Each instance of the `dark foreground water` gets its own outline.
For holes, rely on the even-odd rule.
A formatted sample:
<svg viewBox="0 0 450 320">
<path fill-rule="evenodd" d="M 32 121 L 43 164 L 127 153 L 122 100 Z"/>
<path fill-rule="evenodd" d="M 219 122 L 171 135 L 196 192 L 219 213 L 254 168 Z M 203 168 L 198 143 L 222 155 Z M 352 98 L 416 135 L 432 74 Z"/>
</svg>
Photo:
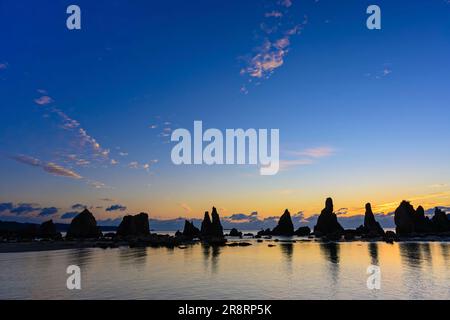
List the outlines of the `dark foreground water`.
<svg viewBox="0 0 450 320">
<path fill-rule="evenodd" d="M 398 243 L 394 244 L 357 242 L 340 243 L 300 242 L 294 243 L 258 242 L 249 240 L 254 245 L 246 247 L 227 247 L 213 248 L 197 244 L 184 249 L 149 248 L 85 249 L 75 249 L 56 251 L 0 254 L 0 299 L 235 299 L 450 299 L 450 243 Z M 78 265 L 81 269 L 81 290 L 68 290 L 66 286 L 66 268 L 70 265 Z M 374 264 L 381 268 L 381 289 L 369 290 L 367 286 L 367 267 Z M 277 245 L 271 248 L 268 244 Z"/>
</svg>

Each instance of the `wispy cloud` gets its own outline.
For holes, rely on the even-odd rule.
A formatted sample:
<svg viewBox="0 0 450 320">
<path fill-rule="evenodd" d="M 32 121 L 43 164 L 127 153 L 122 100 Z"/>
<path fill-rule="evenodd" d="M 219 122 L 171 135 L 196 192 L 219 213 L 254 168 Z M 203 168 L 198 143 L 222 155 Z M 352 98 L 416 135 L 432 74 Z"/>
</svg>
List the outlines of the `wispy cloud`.
<svg viewBox="0 0 450 320">
<path fill-rule="evenodd" d="M 10 213 L 17 215 L 29 214 L 34 212 L 36 211 L 40 211 L 41 209 L 40 207 L 36 207 L 36 205 L 35 204 L 27 203 L 20 203 L 12 209 L 11 208 Z"/>
<path fill-rule="evenodd" d="M 192 212 L 192 210 L 189 205 L 188 205 L 185 203 L 180 203 L 179 206 L 187 213 L 188 213 Z"/>
<path fill-rule="evenodd" d="M 365 74 L 366 77 L 378 80 L 384 78 L 388 76 L 393 72 L 391 66 L 390 68 L 390 64 L 387 63 L 383 65 L 381 69 L 375 72 L 369 72 Z"/>
<path fill-rule="evenodd" d="M 430 188 L 441 188 L 448 187 L 449 185 L 445 183 L 436 183 L 438 184 L 433 184 L 428 187 Z"/>
<path fill-rule="evenodd" d="M 80 175 L 73 171 L 69 169 L 63 167 L 51 162 L 48 163 L 42 166 L 45 171 L 52 174 L 56 176 L 68 177 L 69 178 L 75 179 L 79 179 L 83 178 Z"/>
<path fill-rule="evenodd" d="M 76 210 L 82 210 L 87 208 L 87 206 L 79 203 L 73 205 L 72 204 L 71 209 Z"/>
<path fill-rule="evenodd" d="M 54 101 L 53 100 L 50 96 L 45 95 L 35 99 L 34 102 L 37 104 L 42 106 L 50 104 Z"/>
<path fill-rule="evenodd" d="M 294 151 L 291 153 L 301 156 L 305 156 L 315 158 L 319 158 L 328 157 L 334 155 L 336 151 L 334 148 L 323 146 L 325 147 L 319 147 L 309 148 L 298 152 Z"/>
<path fill-rule="evenodd" d="M 288 0 L 277 1 L 264 15 L 265 19 L 260 25 L 258 37 L 263 41 L 253 50 L 253 54 L 243 58 L 246 63 L 245 67 L 242 68 L 240 73 L 246 78 L 246 82 L 241 88 L 241 92 L 248 93 L 248 85 L 259 85 L 261 80 L 268 79 L 276 69 L 280 67 L 284 64 L 286 56 L 290 49 L 291 40 L 292 36 L 299 34 L 302 30 L 303 26 L 307 24 L 307 19 L 305 15 L 303 22 L 294 24 L 294 20 L 289 13 L 289 9 L 292 5 L 292 1 Z"/>
<path fill-rule="evenodd" d="M 9 66 L 7 62 L 2 62 L 4 63 L 0 63 L 0 70 L 4 70 L 8 69 Z"/>
<path fill-rule="evenodd" d="M 47 207 L 49 208 L 44 208 L 40 211 L 39 216 L 43 217 L 48 216 L 54 215 L 58 212 L 58 208 L 54 207 Z"/>
<path fill-rule="evenodd" d="M 114 205 L 113 205 L 105 209 L 107 212 L 118 211 L 125 211 L 127 208 L 128 207 L 118 204 Z"/>
<path fill-rule="evenodd" d="M 314 164 L 318 159 L 332 156 L 336 153 L 336 149 L 331 147 L 325 146 L 321 146 L 317 147 L 313 147 L 297 151 L 289 150 L 283 152 L 288 156 L 284 159 L 280 160 L 280 170 L 285 170 L 290 169 L 294 167 Z M 285 159 L 290 157 L 292 159 Z"/>
<path fill-rule="evenodd" d="M 13 203 L 11 202 L 7 202 L 9 203 L 0 203 L 0 213 L 5 211 L 9 211 L 12 210 L 13 206 Z"/>
<path fill-rule="evenodd" d="M 310 159 L 296 159 L 292 160 L 281 160 L 280 163 L 280 170 L 285 170 L 290 169 L 294 167 L 301 166 L 309 165 L 313 164 L 313 161 Z"/>
<path fill-rule="evenodd" d="M 77 215 L 80 213 L 76 211 L 72 211 L 64 213 L 61 217 L 61 219 L 72 219 Z"/>
<path fill-rule="evenodd" d="M 81 179 L 82 177 L 71 169 L 65 168 L 52 162 L 47 163 L 40 160 L 36 158 L 25 155 L 16 155 L 11 157 L 13 159 L 19 162 L 32 166 L 41 168 L 45 171 L 53 175 L 58 176 L 66 177 L 74 179 Z"/>
</svg>

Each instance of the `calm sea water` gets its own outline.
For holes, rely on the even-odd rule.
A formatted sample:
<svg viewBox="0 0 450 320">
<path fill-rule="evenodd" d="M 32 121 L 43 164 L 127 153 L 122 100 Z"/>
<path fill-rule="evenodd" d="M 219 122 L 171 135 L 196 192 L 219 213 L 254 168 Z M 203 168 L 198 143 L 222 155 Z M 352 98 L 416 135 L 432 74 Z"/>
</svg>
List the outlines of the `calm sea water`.
<svg viewBox="0 0 450 320">
<path fill-rule="evenodd" d="M 299 242 L 293 244 L 270 242 L 258 243 L 254 240 L 247 240 L 254 245 L 246 247 L 226 247 L 214 248 L 197 244 L 184 249 L 151 248 L 75 249 L 55 251 L 0 254 L 0 299 L 234 299 L 450 299 L 450 243 L 398 243 L 394 244 L 357 242 L 339 243 Z M 68 265 L 79 265 L 82 273 L 81 290 L 70 291 L 66 287 L 66 269 Z M 367 267 L 372 264 L 381 267 L 381 289 L 369 290 L 366 284 L 368 276 Z M 268 247 L 270 243 L 277 246 Z"/>
</svg>

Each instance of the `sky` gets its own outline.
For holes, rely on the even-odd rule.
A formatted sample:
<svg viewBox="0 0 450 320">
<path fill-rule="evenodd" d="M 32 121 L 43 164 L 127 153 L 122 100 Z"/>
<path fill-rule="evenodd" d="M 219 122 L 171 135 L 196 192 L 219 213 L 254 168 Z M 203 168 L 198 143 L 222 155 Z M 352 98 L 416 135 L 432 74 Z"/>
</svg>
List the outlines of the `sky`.
<svg viewBox="0 0 450 320">
<path fill-rule="evenodd" d="M 371 202 L 375 213 L 390 214 L 403 198 L 426 208 L 450 205 L 450 151 L 449 108 L 450 4 L 444 0 L 416 1 L 364 1 L 300 0 L 248 1 L 117 1 L 3 0 L 0 4 L 0 115 L 0 219 L 6 220 L 67 222 L 85 206 L 100 220 L 117 219 L 126 214 L 148 212 L 152 219 L 199 218 L 214 205 L 222 216 L 257 213 L 263 219 L 281 215 L 286 208 L 306 219 L 320 212 L 326 197 L 333 197 L 336 209 L 343 218 L 361 214 L 366 202 Z M 281 166 L 278 175 L 261 176 L 256 165 L 173 165 L 170 155 L 175 143 L 170 141 L 171 133 L 178 128 L 192 129 L 195 120 L 202 120 L 204 128 L 279 129 Z M 381 31 L 366 28 L 367 7 L 376 3 L 381 9 Z M 66 9 L 71 3 L 81 7 L 81 30 L 68 30 Z"/>
</svg>

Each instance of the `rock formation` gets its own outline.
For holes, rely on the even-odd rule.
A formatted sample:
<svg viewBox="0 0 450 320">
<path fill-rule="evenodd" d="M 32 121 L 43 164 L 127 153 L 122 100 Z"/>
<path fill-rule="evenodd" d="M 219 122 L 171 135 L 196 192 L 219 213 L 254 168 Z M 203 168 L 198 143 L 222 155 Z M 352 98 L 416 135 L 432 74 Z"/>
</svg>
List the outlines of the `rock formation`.
<svg viewBox="0 0 450 320">
<path fill-rule="evenodd" d="M 433 231 L 438 233 L 445 232 L 450 232 L 450 222 L 445 212 L 442 210 L 436 207 L 434 215 L 431 221 L 432 221 L 432 225 Z"/>
<path fill-rule="evenodd" d="M 333 239 L 335 238 L 344 231 L 343 227 L 338 223 L 336 214 L 333 211 L 333 203 L 331 198 L 326 198 L 325 208 L 321 212 L 318 218 L 316 226 L 314 228 L 314 234 L 317 236 L 321 236 L 326 235 L 328 236 L 333 234 L 337 235 Z"/>
<path fill-rule="evenodd" d="M 395 211 L 394 219 L 396 226 L 396 234 L 400 236 L 405 235 L 409 235 L 415 232 L 415 222 L 414 224 L 415 216 L 415 211 L 412 205 L 408 202 L 404 200 Z"/>
<path fill-rule="evenodd" d="M 211 228 L 213 236 L 222 237 L 223 237 L 223 228 L 220 221 L 220 218 L 215 207 L 213 207 L 211 215 L 212 219 L 212 223 Z"/>
<path fill-rule="evenodd" d="M 242 237 L 242 232 L 239 232 L 236 228 L 232 228 L 230 231 L 229 236 L 234 237 Z"/>
<path fill-rule="evenodd" d="M 130 215 L 125 216 L 119 226 L 117 230 L 117 235 L 122 237 L 131 236 L 145 236 L 150 234 L 149 225 L 148 214 L 144 213 L 140 213 L 134 216 Z"/>
<path fill-rule="evenodd" d="M 257 232 L 257 237 L 266 236 L 267 236 L 271 235 L 271 231 L 268 227 L 267 229 L 264 230 L 264 229 Z"/>
<path fill-rule="evenodd" d="M 309 236 L 311 232 L 311 229 L 307 226 L 302 226 L 304 227 L 299 227 L 294 233 L 295 235 L 300 236 Z"/>
<path fill-rule="evenodd" d="M 187 238 L 192 239 L 200 236 L 200 230 L 192 223 L 186 220 L 185 222 L 184 229 L 182 235 L 186 237 Z"/>
<path fill-rule="evenodd" d="M 85 209 L 73 219 L 69 227 L 67 234 L 67 238 L 99 238 L 102 234 L 100 230 L 97 225 L 95 218 L 89 210 Z"/>
<path fill-rule="evenodd" d="M 435 208 L 435 212 L 433 218 L 430 220 L 425 214 L 423 207 L 419 206 L 416 211 L 408 201 L 402 201 L 402 202 L 395 212 L 395 217 L 396 231 L 398 236 L 419 235 L 424 235 L 438 233 L 450 232 L 450 222 L 445 212 L 438 208 Z"/>
<path fill-rule="evenodd" d="M 62 238 L 61 233 L 57 232 L 57 231 L 56 227 L 52 220 L 48 220 L 50 221 L 43 222 L 39 227 L 37 231 L 37 236 L 38 238 L 51 239 L 60 239 Z"/>
<path fill-rule="evenodd" d="M 204 215 L 204 218 L 202 222 L 200 231 L 202 236 L 208 236 L 210 232 L 212 223 L 210 218 L 209 213 L 207 210 Z"/>
<path fill-rule="evenodd" d="M 208 212 L 205 212 L 204 220 L 202 222 L 201 229 L 200 233 L 203 238 L 222 238 L 224 237 L 223 232 L 223 228 L 220 221 L 220 218 L 215 207 L 213 207 L 212 210 L 211 216 L 212 218 L 212 222 L 211 220 Z"/>
<path fill-rule="evenodd" d="M 292 236 L 294 233 L 294 228 L 289 211 L 286 209 L 282 216 L 280 218 L 276 227 L 272 230 L 271 234 L 273 235 L 280 236 Z"/>
<path fill-rule="evenodd" d="M 429 233 L 433 231 L 432 223 L 431 222 L 429 218 L 425 216 L 425 212 L 423 207 L 419 206 L 416 211 L 414 217 L 414 228 L 416 233 Z"/>
<path fill-rule="evenodd" d="M 370 238 L 375 237 L 384 236 L 385 233 L 383 228 L 381 226 L 375 219 L 375 217 L 372 211 L 371 204 L 367 203 L 365 206 L 365 208 L 364 225 L 359 227 L 356 232 L 364 237 L 368 237 Z"/>
</svg>

